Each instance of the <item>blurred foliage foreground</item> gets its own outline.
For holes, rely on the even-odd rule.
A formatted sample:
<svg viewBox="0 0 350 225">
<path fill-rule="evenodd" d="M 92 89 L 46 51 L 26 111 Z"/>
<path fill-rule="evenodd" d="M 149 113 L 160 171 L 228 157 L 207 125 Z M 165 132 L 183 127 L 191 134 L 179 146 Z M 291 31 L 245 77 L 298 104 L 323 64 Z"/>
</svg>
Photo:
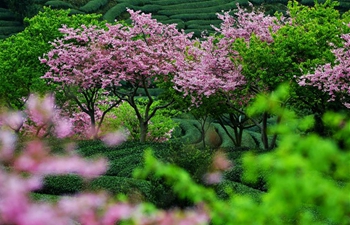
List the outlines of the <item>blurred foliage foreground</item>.
<svg viewBox="0 0 350 225">
<path fill-rule="evenodd" d="M 324 114 L 324 121 L 334 134 L 332 138 L 324 138 L 307 132 L 314 124 L 312 117 L 298 118 L 294 112 L 280 107 L 280 102 L 288 96 L 288 87 L 282 86 L 270 96 L 260 96 L 249 110 L 250 115 L 267 111 L 281 118 L 281 122 L 270 130 L 281 135 L 278 147 L 274 150 L 264 154 L 256 155 L 249 153 L 243 157 L 244 167 L 244 176 L 246 180 L 255 181 L 261 173 L 265 174 L 266 183 L 268 191 L 262 194 L 261 199 L 255 200 L 250 197 L 236 194 L 227 189 L 229 198 L 225 200 L 219 199 L 210 188 L 205 188 L 194 183 L 186 172 L 177 167 L 159 162 L 153 157 L 151 152 L 147 151 L 145 155 L 145 167 L 134 172 L 135 178 L 144 178 L 152 174 L 165 178 L 179 196 L 190 199 L 195 203 L 204 204 L 210 214 L 211 224 L 350 224 L 350 141 L 347 137 L 350 133 L 350 125 L 342 115 L 331 113 Z"/>
<path fill-rule="evenodd" d="M 266 185 L 266 191 L 261 193 L 258 198 L 240 193 L 238 194 L 227 186 L 225 199 L 214 191 L 216 187 L 225 184 L 222 176 L 204 185 L 198 184 L 187 171 L 169 162 L 162 162 L 149 148 L 144 155 L 144 163 L 133 172 L 133 178 L 135 182 L 149 179 L 160 180 L 170 187 L 175 195 L 188 202 L 191 208 L 185 207 L 180 210 L 187 212 L 197 206 L 208 215 L 208 224 L 304 224 L 350 224 L 350 141 L 348 137 L 350 133 L 350 124 L 345 116 L 337 113 L 328 112 L 323 117 L 324 122 L 333 134 L 330 138 L 323 138 L 309 131 L 315 125 L 312 117 L 298 118 L 294 111 L 281 107 L 281 103 L 289 96 L 289 88 L 283 85 L 269 96 L 260 95 L 248 111 L 251 116 L 266 111 L 280 118 L 279 123 L 271 128 L 270 132 L 279 134 L 280 138 L 276 149 L 260 154 L 249 152 L 243 156 L 243 177 L 246 181 L 255 182 L 263 175 Z M 221 173 L 233 166 L 222 155 L 218 158 L 213 157 L 216 170 L 208 173 Z M 148 203 L 136 201 L 143 206 L 147 215 L 156 215 L 158 206 Z M 120 224 L 139 224 L 132 218 L 128 218 Z M 128 196 L 125 201 L 132 203 L 132 196 Z M 194 212 L 194 217 L 204 216 Z M 170 222 L 165 224 L 175 224 Z"/>
</svg>

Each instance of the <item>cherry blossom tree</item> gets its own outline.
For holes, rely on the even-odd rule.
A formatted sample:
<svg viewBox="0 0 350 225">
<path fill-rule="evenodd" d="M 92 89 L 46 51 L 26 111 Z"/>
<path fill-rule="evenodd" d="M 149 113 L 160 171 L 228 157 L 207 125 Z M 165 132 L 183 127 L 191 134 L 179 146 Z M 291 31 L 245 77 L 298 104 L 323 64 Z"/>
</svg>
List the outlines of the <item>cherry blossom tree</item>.
<svg viewBox="0 0 350 225">
<path fill-rule="evenodd" d="M 328 63 L 324 65 L 318 66 L 314 72 L 300 77 L 299 85 L 304 86 L 312 86 L 316 87 L 323 92 L 327 93 L 329 96 L 329 101 L 335 101 L 339 100 L 343 103 L 345 107 L 350 108 L 349 94 L 350 94 L 350 81 L 349 77 L 350 59 L 350 34 L 343 34 L 342 37 L 344 41 L 344 46 L 342 47 L 333 49 L 332 51 L 336 58 L 334 64 Z"/>
<path fill-rule="evenodd" d="M 182 58 L 178 58 L 177 63 L 179 71 L 174 78 L 175 88 L 179 91 L 183 92 L 185 96 L 192 95 L 192 102 L 198 106 L 202 98 L 218 95 L 225 99 L 218 104 L 226 104 L 233 108 L 230 118 L 237 118 L 241 115 L 245 115 L 244 108 L 251 98 L 265 89 L 265 87 L 260 87 L 256 86 L 257 80 L 254 82 L 247 79 L 242 72 L 242 67 L 239 61 L 240 56 L 237 51 L 233 48 L 234 43 L 239 40 L 249 44 L 251 37 L 256 38 L 266 43 L 271 43 L 273 40 L 271 33 L 277 31 L 284 23 L 284 19 L 265 15 L 257 10 L 249 11 L 238 6 L 238 11 L 232 16 L 229 11 L 222 14 L 218 14 L 218 18 L 223 21 L 219 28 L 215 28 L 217 35 L 208 37 L 203 41 L 199 41 L 186 51 Z M 242 130 L 245 126 L 242 124 L 232 124 L 236 129 L 235 139 L 242 137 Z M 267 141 L 266 129 L 260 125 L 259 121 L 253 120 L 255 124 L 261 127 L 263 143 Z M 240 144 L 241 140 L 233 140 L 235 143 Z"/>
<path fill-rule="evenodd" d="M 67 35 L 62 39 L 57 40 L 52 44 L 56 47 L 43 57 L 42 62 L 51 67 L 44 77 L 62 85 L 66 93 L 74 99 L 82 111 L 90 115 L 93 125 L 93 113 L 102 90 L 105 95 L 113 95 L 114 102 L 109 105 L 113 107 L 123 100 L 129 103 L 135 111 L 140 125 L 140 142 L 146 141 L 149 120 L 155 115 L 157 111 L 170 105 L 174 101 L 171 99 L 167 102 L 151 109 L 154 99 L 148 90 L 151 86 L 161 82 L 170 82 L 177 69 L 174 65 L 175 58 L 191 44 L 190 39 L 191 35 L 177 30 L 175 24 L 167 25 L 162 24 L 151 18 L 151 14 L 145 14 L 138 11 L 128 10 L 131 16 L 132 25 L 128 26 L 121 23 L 113 24 L 107 24 L 107 29 L 102 29 L 95 26 L 88 27 L 84 26 L 80 29 L 75 29 L 64 27 L 60 30 Z M 145 109 L 142 114 L 137 103 L 138 90 L 143 88 L 147 101 L 144 105 Z M 85 107 L 78 98 L 78 94 L 85 97 Z"/>
</svg>

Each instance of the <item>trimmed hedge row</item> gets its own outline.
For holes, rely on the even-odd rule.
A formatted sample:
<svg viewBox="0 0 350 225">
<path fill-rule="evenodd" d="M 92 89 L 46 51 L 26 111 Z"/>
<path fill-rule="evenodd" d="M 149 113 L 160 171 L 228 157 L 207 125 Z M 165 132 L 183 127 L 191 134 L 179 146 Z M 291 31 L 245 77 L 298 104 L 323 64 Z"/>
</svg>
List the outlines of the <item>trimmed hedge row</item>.
<svg viewBox="0 0 350 225">
<path fill-rule="evenodd" d="M 103 19 L 111 23 L 115 22 L 116 18 L 120 16 L 122 13 L 126 12 L 126 9 L 131 7 L 131 5 L 126 3 L 120 3 L 122 4 L 118 4 L 111 8 L 103 15 Z"/>
<path fill-rule="evenodd" d="M 14 34 L 20 32 L 24 30 L 24 27 L 20 26 L 14 26 L 6 27 L 8 26 L 1 27 L 0 25 L 0 34 L 5 35 L 9 35 Z"/>
<path fill-rule="evenodd" d="M 0 20 L 14 20 L 16 19 L 15 15 L 11 12 L 7 10 L 8 11 L 0 11 Z"/>
<path fill-rule="evenodd" d="M 235 3 L 229 0 L 212 0 L 210 1 L 192 2 L 183 3 L 169 6 L 164 6 L 163 9 L 166 10 L 177 10 L 182 11 L 180 10 L 195 9 L 200 9 L 198 8 L 204 9 L 206 8 L 218 6 L 230 3 L 232 4 Z"/>
<path fill-rule="evenodd" d="M 236 3 L 234 2 L 232 2 L 230 3 L 223 4 L 219 5 L 215 5 L 210 7 L 206 7 L 200 8 L 202 7 L 194 8 L 176 9 L 169 9 L 161 10 L 157 13 L 169 16 L 176 14 L 183 14 L 202 13 L 213 13 L 213 14 L 223 11 L 221 10 L 227 11 L 233 9 L 237 9 Z"/>
<path fill-rule="evenodd" d="M 166 20 L 162 21 L 162 23 L 167 24 L 176 24 L 177 29 L 182 30 L 180 29 L 185 29 L 186 26 L 185 25 L 184 21 L 183 21 L 180 19 L 168 19 L 170 20 Z"/>
<path fill-rule="evenodd" d="M 87 13 L 91 13 L 95 12 L 99 9 L 108 4 L 109 1 L 107 0 L 90 0 L 88 3 L 78 9 L 80 10 Z"/>
<path fill-rule="evenodd" d="M 145 13 L 152 13 L 152 14 L 157 12 L 158 14 L 158 11 L 162 9 L 162 6 L 160 5 L 146 5 L 142 6 L 135 6 L 134 9 L 136 10 L 140 10 Z"/>
<path fill-rule="evenodd" d="M 170 18 L 173 19 L 180 19 L 184 21 L 195 20 L 213 20 L 217 18 L 217 14 L 216 16 L 213 12 L 213 14 L 203 13 L 196 13 L 192 14 L 181 14 L 171 15 Z"/>
<path fill-rule="evenodd" d="M 162 21 L 169 20 L 169 17 L 164 15 L 152 15 L 152 18 L 158 20 L 158 21 Z"/>
<path fill-rule="evenodd" d="M 1 20 L 0 20 L 0 27 L 7 27 L 18 26 L 22 26 L 22 23 L 18 21 Z"/>
<path fill-rule="evenodd" d="M 174 119 L 175 122 L 179 123 L 179 125 L 182 130 L 182 137 L 181 137 L 177 140 L 184 143 L 190 143 L 192 144 L 197 143 L 201 141 L 201 134 L 198 128 L 200 125 L 198 121 L 196 120 Z"/>
<path fill-rule="evenodd" d="M 131 198 L 140 197 L 139 201 L 144 200 L 154 202 L 154 199 L 152 195 L 152 186 L 150 182 L 144 180 L 140 180 L 131 178 L 120 177 L 110 176 L 101 176 L 92 181 L 89 185 L 89 190 L 100 190 L 101 188 L 108 191 L 113 194 L 126 194 Z"/>
<path fill-rule="evenodd" d="M 120 171 L 127 168 L 129 171 L 129 169 L 132 170 L 136 168 L 138 166 L 140 166 L 143 161 L 143 152 L 141 153 L 131 153 L 130 155 L 122 157 L 122 158 L 110 161 L 109 169 L 107 170 L 106 175 L 113 176 L 120 176 Z M 125 177 L 131 177 L 132 175 L 133 174 L 129 174 Z"/>
<path fill-rule="evenodd" d="M 44 185 L 42 189 L 38 191 L 37 192 L 37 193 L 53 195 L 73 194 L 82 191 L 84 187 L 84 179 L 79 176 L 73 174 L 69 175 L 50 175 L 44 178 Z"/>
<path fill-rule="evenodd" d="M 156 4 L 164 6 L 176 5 L 179 4 L 191 2 L 198 2 L 213 1 L 211 0 L 152 0 L 154 1 L 150 1 L 154 4 Z"/>
<path fill-rule="evenodd" d="M 51 1 L 47 1 L 45 4 L 45 6 L 49 6 L 54 9 L 65 9 L 74 8 L 74 6 L 69 3 L 62 1 L 58 0 L 55 0 Z"/>
<path fill-rule="evenodd" d="M 228 188 L 234 192 L 232 193 L 235 193 L 239 195 L 246 195 L 251 197 L 255 200 L 257 201 L 261 200 L 261 197 L 263 193 L 262 191 L 252 188 L 238 182 L 231 181 L 227 180 L 225 180 L 217 185 L 215 188 L 216 192 L 217 192 L 218 196 L 224 199 L 226 199 L 230 196 L 227 193 L 227 188 Z"/>
<path fill-rule="evenodd" d="M 222 22 L 221 20 L 217 19 L 213 20 L 190 20 L 186 22 L 185 21 L 186 26 L 193 25 L 193 24 L 204 25 L 210 24 L 215 26 L 219 26 Z"/>
</svg>

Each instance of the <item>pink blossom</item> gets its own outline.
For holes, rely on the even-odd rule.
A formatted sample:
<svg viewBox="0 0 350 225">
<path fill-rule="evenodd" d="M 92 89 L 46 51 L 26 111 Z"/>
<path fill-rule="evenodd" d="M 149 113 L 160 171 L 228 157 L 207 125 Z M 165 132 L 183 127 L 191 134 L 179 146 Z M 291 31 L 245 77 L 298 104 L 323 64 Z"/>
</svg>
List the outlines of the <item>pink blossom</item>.
<svg viewBox="0 0 350 225">
<path fill-rule="evenodd" d="M 105 144 L 109 146 L 113 146 L 118 145 L 126 141 L 128 136 L 125 131 L 122 131 L 118 130 L 118 131 L 111 133 L 106 134 L 102 139 L 102 140 Z"/>
</svg>

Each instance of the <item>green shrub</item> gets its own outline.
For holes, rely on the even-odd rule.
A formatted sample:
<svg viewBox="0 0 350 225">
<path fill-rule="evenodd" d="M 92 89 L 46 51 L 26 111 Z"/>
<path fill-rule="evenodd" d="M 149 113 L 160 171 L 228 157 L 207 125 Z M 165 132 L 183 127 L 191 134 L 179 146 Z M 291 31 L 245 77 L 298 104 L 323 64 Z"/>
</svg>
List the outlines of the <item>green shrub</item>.
<svg viewBox="0 0 350 225">
<path fill-rule="evenodd" d="M 74 6 L 69 3 L 63 1 L 57 0 L 53 0 L 55 1 L 49 1 L 45 3 L 45 6 L 49 6 L 54 9 L 65 9 L 74 8 Z"/>
<path fill-rule="evenodd" d="M 43 4 L 49 1 L 50 0 L 33 0 L 34 3 L 39 4 Z"/>
<path fill-rule="evenodd" d="M 69 15 L 81 14 L 85 14 L 85 12 L 79 11 L 81 10 L 73 9 L 69 9 Z"/>
<path fill-rule="evenodd" d="M 125 129 L 129 135 L 129 140 L 140 140 L 140 128 L 139 121 L 133 108 L 127 102 L 123 102 L 117 107 L 113 109 L 110 113 L 111 117 L 107 117 L 105 120 L 104 125 L 101 129 L 103 133 L 120 129 Z M 149 120 L 148 129 L 146 140 L 150 142 L 163 142 L 171 138 L 171 131 L 178 125 L 171 118 L 174 114 L 179 112 L 174 110 L 163 109 L 159 111 Z M 137 104 L 141 114 L 145 114 L 144 113 L 146 103 L 141 95 L 137 100 Z M 156 107 L 163 103 L 157 100 L 152 103 L 151 111 L 155 107 Z"/>
<path fill-rule="evenodd" d="M 184 21 L 193 20 L 212 20 L 217 18 L 217 17 L 214 13 L 210 14 L 206 13 L 195 13 L 193 14 L 179 14 L 170 16 L 171 19 L 180 19 Z"/>
<path fill-rule="evenodd" d="M 215 4 L 213 6 L 207 7 L 198 7 L 192 8 L 174 9 L 173 8 L 169 9 L 161 10 L 157 13 L 169 16 L 171 15 L 178 14 L 186 14 L 205 13 L 211 14 L 220 13 L 222 10 L 227 11 L 232 9 L 236 9 L 237 7 L 235 2 L 231 2 L 231 3 L 219 5 Z"/>
<path fill-rule="evenodd" d="M 121 170 L 122 170 L 126 168 L 131 168 L 133 169 L 140 165 L 143 160 L 143 156 L 142 152 L 138 153 L 129 152 L 131 153 L 127 156 L 122 157 L 116 160 L 110 161 L 109 164 L 109 168 L 106 173 L 106 175 L 115 176 L 117 176 Z"/>
<path fill-rule="evenodd" d="M 183 21 L 180 19 L 168 19 L 170 20 L 165 20 L 161 22 L 164 24 L 177 24 L 176 26 L 178 30 L 184 29 L 185 28 L 185 24 L 184 21 Z"/>
<path fill-rule="evenodd" d="M 218 27 L 221 23 L 222 21 L 218 19 L 214 19 L 216 20 L 190 20 L 185 22 L 186 26 L 192 25 L 194 24 L 201 25 L 205 25 L 210 24 Z"/>
<path fill-rule="evenodd" d="M 88 3 L 78 9 L 87 13 L 89 13 L 95 12 L 99 9 L 104 6 L 108 3 L 108 0 L 90 0 Z"/>
<path fill-rule="evenodd" d="M 154 199 L 152 195 L 152 185 L 148 181 L 130 178 L 119 177 L 113 176 L 101 176 L 89 183 L 89 189 L 94 190 L 98 190 L 103 189 L 113 194 L 123 194 L 127 195 L 129 199 L 136 198 L 136 202 L 145 201 L 154 202 Z"/>
<path fill-rule="evenodd" d="M 184 3 L 181 3 L 163 7 L 164 9 L 173 10 L 181 10 L 194 9 L 203 8 L 203 9 L 208 7 L 219 6 L 228 3 L 233 2 L 229 0 L 212 0 L 210 1 L 206 1 L 190 2 L 188 1 Z"/>
<path fill-rule="evenodd" d="M 156 0 L 152 1 L 154 5 L 155 4 L 156 4 L 164 6 L 176 5 L 184 3 L 188 3 L 190 1 L 188 0 Z M 202 2 L 207 1 L 209 0 L 191 0 L 191 2 Z"/>
<path fill-rule="evenodd" d="M 69 194 L 73 194 L 82 191 L 82 190 L 84 186 L 84 182 L 82 178 L 76 175 L 50 175 L 44 178 L 44 185 L 42 189 L 36 192 L 43 194 L 58 195 Z"/>
<path fill-rule="evenodd" d="M 226 199 L 230 198 L 230 192 L 235 194 L 236 195 L 241 195 L 248 196 L 252 199 L 257 202 L 260 201 L 263 193 L 262 191 L 252 188 L 241 183 L 232 181 L 224 180 L 224 181 L 215 186 L 215 190 L 219 198 Z"/>
<path fill-rule="evenodd" d="M 0 20 L 0 27 L 7 27 L 18 26 L 22 26 L 22 23 L 18 21 L 14 21 Z"/>
<path fill-rule="evenodd" d="M 152 18 L 155 19 L 160 22 L 164 21 L 169 20 L 169 17 L 164 15 L 152 15 Z"/>
<path fill-rule="evenodd" d="M 174 119 L 175 121 L 180 123 L 180 127 L 182 130 L 181 134 L 182 133 L 183 134 L 178 140 L 184 143 L 190 143 L 192 144 L 197 143 L 201 141 L 201 134 L 198 128 L 199 126 L 199 125 L 198 121 L 194 120 L 187 119 Z"/>
<path fill-rule="evenodd" d="M 0 11 L 0 20 L 15 20 L 16 18 L 16 16 L 14 15 L 15 14 L 9 11 Z"/>
<path fill-rule="evenodd" d="M 20 32 L 24 30 L 24 27 L 20 26 L 13 26 L 9 27 L 0 27 L 0 34 L 4 35 L 8 35 L 13 34 Z"/>
<path fill-rule="evenodd" d="M 120 3 L 122 4 L 118 4 L 111 8 L 103 15 L 103 19 L 110 23 L 115 22 L 116 18 L 120 16 L 123 12 L 126 12 L 126 9 L 131 6 L 130 5 L 125 3 Z"/>
<path fill-rule="evenodd" d="M 150 5 L 146 5 L 137 7 L 133 7 L 135 8 L 133 9 L 140 10 L 145 13 L 158 13 L 158 11 L 162 9 L 162 6 L 158 5 L 153 5 L 154 4 Z"/>
</svg>

